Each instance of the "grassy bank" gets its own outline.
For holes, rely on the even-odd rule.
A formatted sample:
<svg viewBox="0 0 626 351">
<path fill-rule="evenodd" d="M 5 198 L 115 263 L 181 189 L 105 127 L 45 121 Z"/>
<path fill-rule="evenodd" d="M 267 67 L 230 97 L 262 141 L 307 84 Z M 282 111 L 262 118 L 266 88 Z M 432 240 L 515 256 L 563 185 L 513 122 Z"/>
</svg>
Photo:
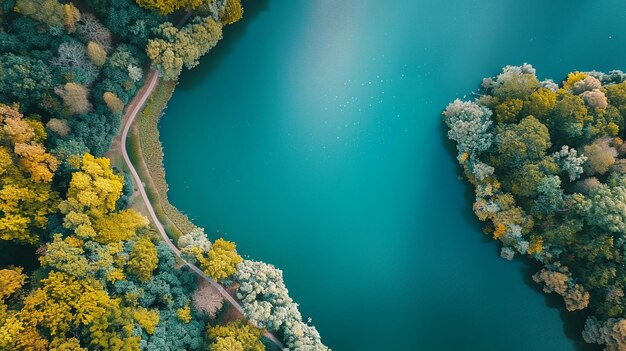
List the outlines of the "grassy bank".
<svg viewBox="0 0 626 351">
<path fill-rule="evenodd" d="M 147 102 L 137 116 L 129 132 L 127 147 L 129 155 L 143 183 L 150 201 L 154 208 L 158 218 L 164 226 L 169 236 L 175 239 L 191 230 L 195 227 L 186 216 L 169 203 L 167 196 L 168 188 L 165 178 L 165 171 L 163 165 L 163 152 L 159 137 L 158 123 L 176 86 L 177 82 L 160 80 Z M 112 160 L 112 164 L 122 169 L 127 170 L 122 157 L 119 146 L 120 139 L 116 141 L 107 156 Z M 147 211 L 142 201 L 132 201 L 133 208 L 147 215 Z"/>
</svg>

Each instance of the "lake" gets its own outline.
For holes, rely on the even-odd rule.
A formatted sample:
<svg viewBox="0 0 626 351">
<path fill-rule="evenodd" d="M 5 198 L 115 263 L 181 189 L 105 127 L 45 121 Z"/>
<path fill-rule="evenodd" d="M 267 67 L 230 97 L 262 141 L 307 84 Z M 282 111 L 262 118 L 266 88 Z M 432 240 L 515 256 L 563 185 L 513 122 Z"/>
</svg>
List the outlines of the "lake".
<svg viewBox="0 0 626 351">
<path fill-rule="evenodd" d="M 472 190 L 458 179 L 460 172 L 441 122 L 440 112 L 454 99 L 476 91 L 483 77 L 497 74 L 503 65 L 533 63 L 540 77 L 562 80 L 569 71 L 626 69 L 626 3 L 622 0 L 588 1 L 554 0 L 550 1 L 458 0 L 437 1 L 379 0 L 322 0 L 300 1 L 248 0 L 244 20 L 224 30 L 224 39 L 194 70 L 185 72 L 160 124 L 171 202 L 207 230 L 212 239 L 221 236 L 237 243 L 239 252 L 246 257 L 269 262 L 283 269 L 289 291 L 305 317 L 311 316 L 325 343 L 335 350 L 505 350 L 512 351 L 595 350 L 580 340 L 584 314 L 565 314 L 560 299 L 545 296 L 529 278 L 537 269 L 520 260 L 509 262 L 499 258 L 499 246 L 481 233 L 481 226 L 471 211 Z"/>
</svg>

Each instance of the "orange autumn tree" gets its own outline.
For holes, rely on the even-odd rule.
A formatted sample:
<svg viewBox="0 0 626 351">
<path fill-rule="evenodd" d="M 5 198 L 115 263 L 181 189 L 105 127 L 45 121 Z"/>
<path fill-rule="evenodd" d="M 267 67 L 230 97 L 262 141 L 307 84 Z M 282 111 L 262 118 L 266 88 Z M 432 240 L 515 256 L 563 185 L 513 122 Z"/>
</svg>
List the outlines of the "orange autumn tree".
<svg viewBox="0 0 626 351">
<path fill-rule="evenodd" d="M 39 240 L 38 234 L 46 227 L 48 214 L 55 212 L 58 201 L 58 194 L 51 189 L 52 178 L 59 164 L 58 160 L 46 151 L 42 143 L 47 138 L 42 123 L 33 119 L 25 119 L 15 106 L 0 104 L 0 214 L 0 239 L 32 244 Z"/>
</svg>

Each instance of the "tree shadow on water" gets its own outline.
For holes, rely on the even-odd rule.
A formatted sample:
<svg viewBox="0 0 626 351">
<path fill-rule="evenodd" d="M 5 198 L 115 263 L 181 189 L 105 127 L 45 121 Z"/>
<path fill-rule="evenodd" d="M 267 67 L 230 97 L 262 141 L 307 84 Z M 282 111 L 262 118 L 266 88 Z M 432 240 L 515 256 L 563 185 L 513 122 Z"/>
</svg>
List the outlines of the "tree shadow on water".
<svg viewBox="0 0 626 351">
<path fill-rule="evenodd" d="M 582 337 L 582 332 L 585 321 L 588 315 L 587 311 L 568 312 L 565 308 L 563 298 L 555 294 L 547 294 L 542 291 L 542 287 L 532 280 L 532 276 L 542 268 L 542 265 L 526 256 L 522 257 L 517 255 L 515 260 L 522 263 L 520 270 L 521 275 L 524 283 L 538 293 L 542 294 L 547 308 L 558 309 L 560 317 L 563 323 L 563 329 L 566 337 L 572 340 L 575 351 L 601 351 L 602 347 L 595 344 L 589 344 L 584 341 Z M 457 175 L 463 177 L 464 201 L 465 201 L 461 215 L 465 221 L 482 233 L 482 229 L 485 225 L 475 215 L 472 209 L 472 205 L 475 199 L 475 194 L 473 186 L 466 180 L 456 158 L 457 152 L 455 144 L 447 138 L 448 127 L 442 121 L 440 128 L 444 148 L 449 156 L 451 162 L 455 164 Z M 486 245 L 492 245 L 494 248 L 494 254 L 499 255 L 499 245 L 487 235 L 482 235 L 481 244 Z M 537 320 L 536 323 L 541 323 L 541 320 Z"/>
<path fill-rule="evenodd" d="M 585 321 L 589 314 L 587 310 L 571 312 L 566 310 L 563 298 L 555 293 L 547 294 L 543 292 L 541 285 L 532 280 L 532 275 L 542 269 L 542 265 L 538 262 L 530 260 L 527 256 L 522 258 L 516 258 L 516 260 L 521 260 L 523 264 L 520 270 L 525 284 L 538 293 L 543 294 L 546 307 L 553 309 L 558 309 L 560 318 L 563 322 L 563 329 L 566 336 L 573 341 L 574 345 L 576 351 L 600 351 L 603 349 L 600 345 L 586 343 L 581 336 Z"/>
<path fill-rule="evenodd" d="M 466 222 L 470 223 L 475 227 L 479 228 L 481 233 L 484 225 L 474 214 L 472 208 L 475 198 L 475 192 L 472 185 L 465 179 L 462 168 L 459 165 L 456 157 L 457 151 L 455 144 L 447 138 L 447 134 L 448 128 L 442 120 L 439 126 L 440 133 L 443 137 L 442 140 L 443 142 L 442 147 L 445 149 L 450 161 L 454 165 L 454 169 L 458 181 L 461 182 L 464 190 L 463 195 L 464 201 L 463 208 L 461 215 L 465 220 Z M 483 236 L 483 242 L 492 242 L 492 240 L 488 240 L 487 236 Z"/>
<path fill-rule="evenodd" d="M 224 27 L 223 39 L 208 53 L 201 58 L 198 66 L 190 70 L 184 70 L 181 79 L 181 84 L 176 88 L 185 91 L 193 89 L 204 80 L 212 68 L 217 66 L 231 51 L 236 43 L 247 33 L 251 20 L 268 9 L 269 0 L 253 0 L 244 2 L 244 17 L 239 21 L 231 25 Z"/>
</svg>

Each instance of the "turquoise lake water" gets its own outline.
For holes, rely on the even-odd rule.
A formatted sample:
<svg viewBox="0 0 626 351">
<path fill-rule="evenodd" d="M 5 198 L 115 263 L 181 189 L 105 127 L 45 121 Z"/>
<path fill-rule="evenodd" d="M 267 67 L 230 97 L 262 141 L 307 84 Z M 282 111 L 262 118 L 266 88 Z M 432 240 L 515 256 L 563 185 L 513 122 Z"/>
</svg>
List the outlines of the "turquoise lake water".
<svg viewBox="0 0 626 351">
<path fill-rule="evenodd" d="M 477 89 L 482 77 L 496 74 L 504 64 L 533 63 L 540 77 L 563 78 L 570 70 L 626 70 L 626 3 L 622 0 L 588 1 L 556 0 L 449 0 L 445 1 L 371 0 L 326 0 L 296 1 L 256 0 L 247 2 L 245 20 L 225 30 L 225 38 L 194 71 L 185 72 L 160 125 L 171 201 L 214 237 L 221 236 L 234 241 L 244 256 L 272 263 L 283 269 L 292 297 L 301 304 L 302 315 L 312 317 L 325 342 L 336 351 L 405 350 L 550 350 L 595 350 L 583 345 L 579 336 L 585 315 L 563 315 L 561 300 L 546 297 L 528 277 L 537 269 L 519 261 L 509 262 L 499 258 L 497 244 L 483 236 L 471 210 L 471 190 L 457 179 L 459 170 L 442 128 L 440 113 L 450 101 Z"/>
</svg>

